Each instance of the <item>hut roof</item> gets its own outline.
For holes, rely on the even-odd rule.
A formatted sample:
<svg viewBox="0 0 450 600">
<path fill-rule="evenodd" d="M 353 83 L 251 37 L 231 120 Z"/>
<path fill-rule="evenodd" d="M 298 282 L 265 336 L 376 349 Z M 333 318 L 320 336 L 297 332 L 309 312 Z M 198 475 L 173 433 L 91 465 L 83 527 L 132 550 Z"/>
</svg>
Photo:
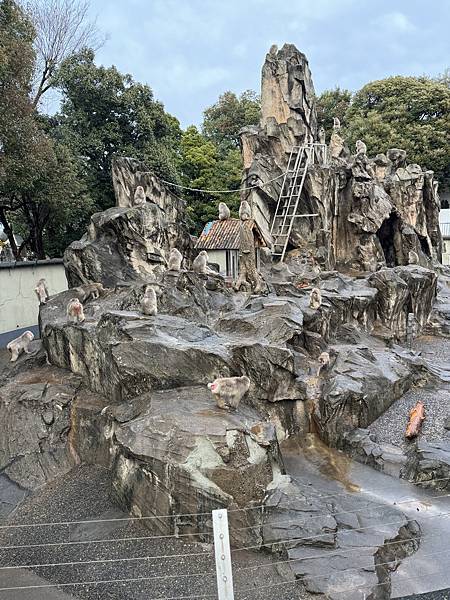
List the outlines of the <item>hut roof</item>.
<svg viewBox="0 0 450 600">
<path fill-rule="evenodd" d="M 196 244 L 196 248 L 202 250 L 238 250 L 240 246 L 240 229 L 241 219 L 230 218 L 225 220 L 217 220 L 209 222 L 205 225 L 203 230 Z M 244 226 L 253 229 L 258 240 L 258 246 L 265 245 L 260 231 L 254 220 L 244 221 Z"/>
</svg>

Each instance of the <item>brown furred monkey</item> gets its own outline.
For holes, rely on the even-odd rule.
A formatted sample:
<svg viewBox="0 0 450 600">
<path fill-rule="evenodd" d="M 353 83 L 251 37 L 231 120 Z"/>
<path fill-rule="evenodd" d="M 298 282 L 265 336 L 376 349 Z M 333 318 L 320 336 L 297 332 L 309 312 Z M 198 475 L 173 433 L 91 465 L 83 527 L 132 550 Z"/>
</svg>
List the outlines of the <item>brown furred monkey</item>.
<svg viewBox="0 0 450 600">
<path fill-rule="evenodd" d="M 219 209 L 219 220 L 226 220 L 230 218 L 231 214 L 231 212 L 229 208 L 224 202 L 220 202 L 218 207 Z"/>
<path fill-rule="evenodd" d="M 67 306 L 67 315 L 69 322 L 77 323 L 81 323 L 85 321 L 85 317 L 84 312 L 83 305 L 78 298 L 72 298 L 69 302 Z"/>
<path fill-rule="evenodd" d="M 357 140 L 355 146 L 357 155 L 362 154 L 367 154 L 367 148 L 366 144 L 362 141 L 361 140 Z"/>
<path fill-rule="evenodd" d="M 149 316 L 155 316 L 157 313 L 157 298 L 155 290 L 150 286 L 146 286 L 143 298 L 141 302 L 141 309 L 143 314 Z"/>
<path fill-rule="evenodd" d="M 236 409 L 243 397 L 248 391 L 250 387 L 250 379 L 246 376 L 239 377 L 217 378 L 212 383 L 208 383 L 208 389 L 210 389 L 215 398 L 217 406 L 222 409 Z"/>
<path fill-rule="evenodd" d="M 246 201 L 245 200 L 241 202 L 239 212 L 239 218 L 244 221 L 246 220 L 250 220 L 252 218 L 252 214 L 250 204 Z"/>
<path fill-rule="evenodd" d="M 176 248 L 172 248 L 169 255 L 168 262 L 168 270 L 171 271 L 180 271 L 183 259 L 183 256 L 180 251 Z"/>
<path fill-rule="evenodd" d="M 316 310 L 321 306 L 322 302 L 321 292 L 319 288 L 314 287 L 311 291 L 310 295 L 309 306 L 314 310 Z"/>
<path fill-rule="evenodd" d="M 317 376 L 319 376 L 322 370 L 327 368 L 329 366 L 330 362 L 330 356 L 328 352 L 323 352 L 319 355 L 318 359 L 319 365 L 317 373 Z"/>
<path fill-rule="evenodd" d="M 192 264 L 192 268 L 194 272 L 201 274 L 216 273 L 208 267 L 208 255 L 206 251 L 202 250 L 194 260 Z"/>
<path fill-rule="evenodd" d="M 40 279 L 39 279 L 34 290 L 39 300 L 40 304 L 46 304 L 50 297 L 49 294 L 46 280 L 44 278 Z"/>
<path fill-rule="evenodd" d="M 144 206 L 146 202 L 146 197 L 144 189 L 142 186 L 137 186 L 137 187 L 134 194 L 132 206 Z"/>
<path fill-rule="evenodd" d="M 34 334 L 28 330 L 23 333 L 18 337 L 13 340 L 7 344 L 7 350 L 11 353 L 11 358 L 10 362 L 15 362 L 23 351 L 26 354 L 30 354 L 29 345 L 34 339 Z"/>
<path fill-rule="evenodd" d="M 90 299 L 98 299 L 100 295 L 105 294 L 105 289 L 101 283 L 93 283 L 89 283 L 83 284 L 73 289 L 73 291 L 81 302 L 83 303 Z"/>
</svg>

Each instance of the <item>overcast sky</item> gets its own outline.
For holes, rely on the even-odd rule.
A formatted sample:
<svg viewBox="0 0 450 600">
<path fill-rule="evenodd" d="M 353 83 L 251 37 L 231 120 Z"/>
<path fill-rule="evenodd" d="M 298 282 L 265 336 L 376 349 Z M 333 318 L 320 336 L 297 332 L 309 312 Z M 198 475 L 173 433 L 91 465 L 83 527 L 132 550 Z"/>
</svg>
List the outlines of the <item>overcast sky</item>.
<svg viewBox="0 0 450 600">
<path fill-rule="evenodd" d="M 437 75 L 450 66 L 450 0 L 124 0 L 93 0 L 93 10 L 99 17 L 99 25 L 110 38 L 97 55 L 97 62 L 108 66 L 114 63 L 121 71 L 131 73 L 136 80 L 148 83 L 169 112 L 178 118 L 184 126 L 201 123 L 203 109 L 216 101 L 219 95 L 228 89 L 239 93 L 246 89 L 260 90 L 260 70 L 266 54 L 272 44 L 293 43 L 308 56 L 317 93 L 337 85 L 356 90 L 369 81 L 393 75 Z"/>
</svg>

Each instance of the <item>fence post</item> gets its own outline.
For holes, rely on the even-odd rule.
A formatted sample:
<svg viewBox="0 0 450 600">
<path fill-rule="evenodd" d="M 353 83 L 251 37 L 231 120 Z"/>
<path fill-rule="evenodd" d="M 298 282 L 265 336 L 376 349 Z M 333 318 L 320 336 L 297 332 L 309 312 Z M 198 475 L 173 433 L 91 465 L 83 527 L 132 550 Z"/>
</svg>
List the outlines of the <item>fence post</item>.
<svg viewBox="0 0 450 600">
<path fill-rule="evenodd" d="M 227 509 L 212 510 L 214 541 L 218 596 L 218 600 L 234 600 L 232 571 L 229 537 Z"/>
</svg>

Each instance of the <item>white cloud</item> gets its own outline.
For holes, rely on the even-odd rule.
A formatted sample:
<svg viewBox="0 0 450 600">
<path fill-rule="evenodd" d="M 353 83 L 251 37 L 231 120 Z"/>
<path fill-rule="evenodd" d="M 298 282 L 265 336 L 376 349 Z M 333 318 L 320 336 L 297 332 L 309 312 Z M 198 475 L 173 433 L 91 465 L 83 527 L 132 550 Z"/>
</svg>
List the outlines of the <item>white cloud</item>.
<svg viewBox="0 0 450 600">
<path fill-rule="evenodd" d="M 395 12 L 390 12 L 383 15 L 374 20 L 374 24 L 382 27 L 386 30 L 397 33 L 408 33 L 416 31 L 416 27 L 404 13 L 397 11 L 393 11 Z"/>
</svg>

